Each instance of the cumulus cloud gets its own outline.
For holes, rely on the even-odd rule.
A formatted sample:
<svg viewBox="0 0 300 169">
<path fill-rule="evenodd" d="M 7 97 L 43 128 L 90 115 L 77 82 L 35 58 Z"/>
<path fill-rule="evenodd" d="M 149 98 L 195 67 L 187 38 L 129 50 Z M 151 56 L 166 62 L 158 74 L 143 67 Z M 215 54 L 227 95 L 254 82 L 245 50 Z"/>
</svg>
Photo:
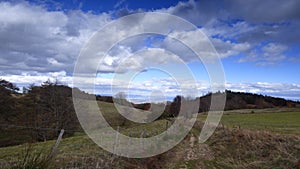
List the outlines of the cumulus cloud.
<svg viewBox="0 0 300 169">
<path fill-rule="evenodd" d="M 93 34 L 93 33 L 111 20 L 111 15 L 106 13 L 94 14 L 77 10 L 69 11 L 65 12 L 61 11 L 49 11 L 42 6 L 30 4 L 22 1 L 17 3 L 5 2 L 0 2 L 0 43 L 1 59 L 0 72 L 10 74 L 19 74 L 24 71 L 31 72 L 37 71 L 46 73 L 50 71 L 64 71 L 71 75 L 74 66 L 74 62 L 80 51 L 83 46 Z M 225 8 L 221 8 L 216 1 L 206 2 L 189 0 L 188 2 L 180 2 L 175 6 L 157 11 L 170 13 L 184 18 L 201 27 L 201 30 L 211 37 L 212 42 L 222 58 L 225 58 L 243 53 L 249 56 L 239 61 L 249 61 L 254 60 L 248 58 L 257 58 L 254 51 L 257 42 L 272 38 L 279 41 L 289 41 L 290 38 L 297 42 L 298 33 L 292 30 L 296 27 L 298 22 L 292 22 L 289 24 L 275 23 L 268 25 L 261 23 L 250 24 L 246 22 L 259 17 L 244 15 L 243 11 L 238 8 L 234 7 L 233 2 L 227 2 Z M 102 39 L 109 43 L 119 36 L 125 35 L 142 29 L 157 30 L 168 33 L 171 30 L 165 30 L 166 25 L 172 25 L 172 21 L 159 18 L 152 18 L 146 15 L 137 17 L 133 20 L 126 20 L 126 24 L 121 25 L 119 29 L 113 29 L 107 34 L 115 33 L 115 35 L 110 37 L 106 37 Z M 297 20 L 295 8 L 297 2 L 290 0 L 286 4 L 276 6 L 278 17 L 273 20 L 268 20 L 272 12 L 266 13 L 264 21 L 280 21 L 288 19 Z M 160 47 L 164 47 L 177 54 L 185 61 L 193 61 L 194 56 L 192 52 L 187 52 L 186 48 L 182 45 L 173 41 L 166 39 Z M 206 56 L 211 58 L 210 53 L 205 53 L 206 47 L 194 35 L 200 32 L 186 32 L 181 34 L 172 32 L 170 36 L 175 38 L 179 36 L 183 38 L 189 39 L 193 46 L 197 46 Z M 125 54 L 108 57 L 101 66 L 104 72 L 111 72 L 115 65 L 111 65 L 121 59 L 117 57 L 124 57 L 128 51 L 124 50 Z M 274 53 L 264 55 L 265 62 L 269 61 L 275 63 L 274 59 L 269 58 L 284 58 L 284 54 Z M 260 9 L 266 9 L 269 3 L 269 1 L 261 3 Z M 231 18 L 240 18 L 245 19 L 237 22 L 231 22 Z M 87 65 L 95 65 L 94 60 L 87 60 Z M 139 41 L 135 41 L 128 45 L 139 46 Z M 232 8 L 240 10 L 240 12 L 233 13 Z M 241 5 L 248 2 L 236 1 Z M 131 48 L 132 52 L 139 49 Z M 255 12 L 250 13 L 254 15 L 259 15 Z M 181 28 L 177 25 L 176 27 L 183 30 L 186 28 Z M 253 5 L 248 5 L 252 10 Z M 140 27 L 143 23 L 144 27 Z M 294 32 L 292 36 L 290 32 Z"/>
<path fill-rule="evenodd" d="M 109 53 L 101 53 L 99 47 L 95 45 L 94 57 L 86 58 L 82 64 L 82 69 L 96 69 L 102 73 L 111 73 L 117 71 L 122 74 L 129 70 L 141 70 L 149 65 L 149 63 L 159 65 L 167 63 L 192 62 L 198 59 L 194 52 L 176 39 L 180 39 L 187 44 L 194 47 L 206 62 L 217 57 L 212 48 L 206 40 L 210 39 L 212 43 L 222 59 L 242 54 L 244 55 L 238 62 L 252 62 L 258 65 L 264 65 L 277 64 L 284 60 L 296 61 L 300 59 L 288 57 L 285 53 L 293 44 L 299 43 L 300 31 L 297 31 L 300 25 L 299 12 L 299 1 L 295 0 L 280 1 L 273 5 L 274 1 L 245 1 L 239 0 L 229 1 L 225 0 L 219 1 L 197 1 L 191 0 L 187 2 L 180 2 L 176 5 L 168 8 L 157 10 L 157 12 L 167 12 L 184 18 L 201 28 L 197 30 L 192 30 L 182 24 L 175 24 L 170 20 L 158 17 L 150 17 L 146 14 L 140 15 L 135 18 L 126 20 L 103 33 L 107 36 L 100 37 L 103 44 L 100 48 L 105 49 L 115 40 L 140 31 L 164 32 L 168 37 L 157 37 L 155 43 L 149 44 L 151 35 L 137 36 L 118 43 Z M 21 1 L 15 2 L 0 2 L 0 77 L 21 84 L 35 83 L 39 84 L 50 78 L 57 78 L 66 84 L 72 85 L 71 78 L 76 58 L 81 49 L 95 32 L 113 19 L 111 13 L 94 13 L 75 10 L 64 11 L 60 10 L 48 10 L 43 6 Z M 272 95 L 277 95 L 281 92 L 285 96 L 296 97 L 299 93 L 299 85 L 290 85 L 284 90 L 284 84 L 276 84 L 251 83 L 247 84 L 229 84 L 229 89 L 253 92 L 266 92 Z M 162 83 L 161 87 L 169 96 L 173 96 L 178 91 L 178 87 L 167 79 L 158 79 Z M 151 90 L 158 89 L 152 86 L 159 81 L 151 80 L 146 83 L 133 85 L 134 92 L 146 93 L 145 88 Z M 96 81 L 96 85 L 102 85 L 101 93 L 107 93 L 112 83 L 110 78 L 101 78 Z M 123 9 L 122 11 L 116 12 L 117 16 L 125 16 L 132 13 L 141 12 L 141 10 L 133 10 Z M 198 88 L 205 92 L 209 90 L 209 84 L 200 82 Z M 122 80 L 113 85 L 123 85 Z M 84 81 L 93 82 L 88 77 Z M 202 36 L 203 31 L 208 37 Z M 104 58 L 98 62 L 99 57 Z M 288 90 L 295 92 L 291 94 Z"/>
<path fill-rule="evenodd" d="M 272 43 L 268 43 L 268 44 L 262 47 L 260 51 L 252 51 L 249 55 L 245 57 L 240 59 L 239 62 L 246 62 L 251 61 L 249 62 L 254 62 L 258 65 L 262 66 L 266 65 L 275 64 L 287 58 L 287 56 L 283 54 L 288 48 L 287 46 L 279 44 Z"/>
<path fill-rule="evenodd" d="M 273 23 L 291 20 L 300 20 L 300 13 L 298 9 L 300 2 L 296 0 L 277 1 L 275 4 L 273 0 L 266 0 L 262 2 L 258 0 L 251 1 L 237 0 L 200 1 L 194 0 L 190 0 L 187 2 L 180 2 L 175 6 L 170 7 L 165 9 L 161 9 L 158 11 L 170 13 L 184 18 L 198 25 L 204 25 L 208 23 L 217 18 L 223 21 L 233 19 L 242 19 L 248 22 L 253 23 Z"/>
<path fill-rule="evenodd" d="M 242 53 L 248 52 L 251 48 L 252 47 L 251 44 L 247 43 L 248 42 L 242 43 L 234 43 L 230 41 L 229 40 L 225 41 L 222 40 L 217 38 L 213 38 L 212 41 L 212 42 L 214 46 L 217 50 L 220 55 L 221 58 L 227 58 L 225 57 L 235 56 Z"/>
<path fill-rule="evenodd" d="M 157 10 L 160 12 L 164 12 L 176 15 L 185 19 L 194 24 L 199 26 L 202 25 L 202 26 L 209 22 L 215 18 L 225 19 L 228 15 L 226 11 L 222 10 L 221 6 L 220 5 L 220 1 L 200 1 L 190 0 L 187 2 L 180 2 L 175 6 L 173 6 L 168 8 Z"/>
<path fill-rule="evenodd" d="M 225 0 L 224 6 L 231 12 L 233 16 L 237 17 L 241 17 L 248 21 L 253 22 L 279 22 L 287 20 L 300 20 L 300 12 L 299 10 L 300 2 L 297 0 L 275 1 L 271 0 L 260 1 L 258 0 L 247 1 L 241 0 L 232 0 L 234 1 Z"/>
<path fill-rule="evenodd" d="M 298 0 L 279 1 L 275 3 L 271 0 L 262 1 L 250 1 L 236 0 L 230 1 L 226 0 L 216 1 L 199 1 L 191 0 L 187 2 L 181 2 L 176 5 L 159 11 L 174 14 L 184 18 L 200 27 L 208 36 L 213 37 L 212 41 L 218 42 L 214 44 L 217 50 L 220 51 L 220 55 L 224 57 L 233 55 L 242 54 L 246 56 L 246 58 L 241 60 L 247 61 L 254 55 L 254 51 L 261 47 L 259 44 L 266 41 L 287 45 L 291 45 L 299 42 L 300 32 L 296 31 L 299 27 L 300 23 L 300 14 L 298 8 L 300 4 Z M 236 45 L 247 47 L 248 50 L 235 50 L 234 48 L 228 49 L 228 40 L 232 42 Z M 265 59 L 264 63 L 259 65 L 278 64 L 273 59 Z M 272 58 L 284 58 L 284 54 L 278 54 Z"/>
<path fill-rule="evenodd" d="M 6 75 L 0 76 L 1 79 L 4 79 L 16 84 L 19 86 L 23 87 L 27 87 L 32 84 L 36 85 L 40 85 L 48 80 L 54 82 L 57 80 L 61 83 L 63 84 L 72 86 L 72 77 L 68 76 L 67 76 L 65 71 L 61 71 L 59 72 L 54 72 L 44 73 L 32 72 L 29 74 L 24 72 L 24 73 L 12 75 Z"/>
<path fill-rule="evenodd" d="M 96 15 L 89 13 L 84 13 L 81 11 L 71 11 L 67 13 L 60 11 L 48 11 L 41 6 L 37 6 L 24 2 L 15 3 L 5 2 L 1 2 L 0 5 L 0 49 L 1 60 L 0 71 L 7 73 L 20 73 L 23 71 L 35 72 L 34 71 L 42 72 L 57 71 L 66 71 L 69 75 L 73 68 L 74 61 L 83 45 L 88 39 L 94 31 L 98 29 L 110 20 L 110 16 L 107 14 Z"/>
</svg>

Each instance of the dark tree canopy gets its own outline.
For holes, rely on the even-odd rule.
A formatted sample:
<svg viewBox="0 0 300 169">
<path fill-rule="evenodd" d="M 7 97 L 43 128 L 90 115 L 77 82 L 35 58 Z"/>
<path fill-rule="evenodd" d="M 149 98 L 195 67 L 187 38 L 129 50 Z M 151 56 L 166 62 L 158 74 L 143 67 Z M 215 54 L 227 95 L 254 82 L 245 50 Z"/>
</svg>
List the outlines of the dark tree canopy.
<svg viewBox="0 0 300 169">
<path fill-rule="evenodd" d="M 1 91 L 6 90 L 13 92 L 15 92 L 19 90 L 19 88 L 15 85 L 14 84 L 3 79 L 0 79 L 0 89 Z"/>
<path fill-rule="evenodd" d="M 32 129 L 25 132 L 25 130 L 21 131 L 16 131 L 19 135 L 23 134 L 29 136 L 31 135 L 33 141 L 39 141 L 58 138 L 57 137 L 61 128 L 66 130 L 65 136 L 72 135 L 75 131 L 81 129 L 75 112 L 73 107 L 72 98 L 72 88 L 60 84 L 56 82 L 47 81 L 40 86 L 36 86 L 32 85 L 26 89 L 27 91 L 22 93 L 15 93 L 18 89 L 14 84 L 4 80 L 0 80 L 0 120 L 1 124 L 4 124 L 20 126 L 25 126 Z M 43 130 L 43 128 L 52 129 L 50 130 Z M 0 146 L 2 144 L 0 140 Z"/>
</svg>

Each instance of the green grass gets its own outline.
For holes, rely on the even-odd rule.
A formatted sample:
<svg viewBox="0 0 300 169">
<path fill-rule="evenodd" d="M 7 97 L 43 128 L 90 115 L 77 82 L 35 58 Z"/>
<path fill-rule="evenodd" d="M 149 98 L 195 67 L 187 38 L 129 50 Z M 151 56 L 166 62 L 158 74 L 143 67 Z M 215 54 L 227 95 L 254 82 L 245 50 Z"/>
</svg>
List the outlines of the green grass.
<svg viewBox="0 0 300 169">
<path fill-rule="evenodd" d="M 258 130 L 266 130 L 281 134 L 295 135 L 300 136 L 300 112 L 287 111 L 292 109 L 272 109 L 276 113 L 270 113 L 271 109 L 255 110 L 255 114 L 245 114 L 248 110 L 250 113 L 253 109 L 248 109 L 246 110 L 227 111 L 222 117 L 221 122 L 222 123 L 229 128 L 235 128 L 239 126 L 243 129 Z M 102 159 L 110 162 L 112 157 L 111 154 L 97 146 L 89 137 L 82 133 L 76 133 L 75 137 L 65 138 L 60 143 L 55 161 L 59 166 L 68 166 L 70 162 L 87 163 L 96 166 L 87 160 L 92 159 L 95 161 Z M 179 158 L 176 160 L 171 161 L 174 156 L 181 156 L 179 155 L 186 151 L 184 146 L 189 146 L 189 143 L 180 144 L 182 147 L 179 151 L 177 146 L 176 154 L 168 152 L 162 155 L 170 165 L 176 162 L 180 165 L 182 164 L 186 164 L 187 168 L 197 168 L 198 164 L 202 164 L 208 168 L 219 166 L 231 165 L 231 157 L 223 164 L 224 159 L 228 157 L 224 156 L 217 156 L 218 151 L 224 153 L 233 147 L 235 147 L 245 137 L 241 137 L 237 134 L 230 135 L 228 131 L 223 134 L 224 130 L 220 130 L 213 135 L 211 142 L 210 148 L 215 149 L 216 156 L 216 160 L 206 160 L 204 159 L 185 161 Z M 120 126 L 120 132 L 126 135 L 130 135 L 134 137 L 139 137 L 142 131 L 147 131 L 146 137 L 155 135 L 164 131 L 166 127 L 167 120 L 159 120 L 151 123 L 143 124 L 139 124 L 127 121 L 125 126 Z M 118 113 L 111 103 L 98 102 L 103 115 L 109 123 L 113 125 L 114 128 L 123 123 L 123 117 Z M 1 167 L 1 162 L 13 161 L 20 157 L 21 152 L 26 148 L 26 144 L 23 145 L 0 148 L 0 169 Z M 33 144 L 33 148 L 38 152 L 41 151 L 46 153 L 55 144 L 55 140 Z M 262 144 L 269 139 L 266 139 L 260 142 L 264 134 L 258 135 L 256 138 L 256 135 L 250 132 L 251 138 L 257 139 L 257 145 Z M 191 131 L 194 135 L 198 134 L 199 129 L 196 127 Z M 200 121 L 205 120 L 206 116 L 199 114 L 198 119 Z M 136 160 L 136 164 L 143 164 L 143 160 Z M 252 145 L 253 141 L 250 139 L 245 143 Z M 274 135 L 273 141 L 275 145 L 276 140 Z M 293 152 L 289 148 L 287 152 Z M 234 142 L 235 138 L 239 141 Z M 298 158 L 299 157 L 293 154 L 292 155 Z M 120 161 L 126 161 L 124 158 Z M 218 167 L 222 169 L 227 167 Z M 285 135 L 281 138 L 284 140 Z M 234 156 L 232 160 L 236 160 Z M 234 169 L 238 167 L 230 167 Z M 256 147 L 256 144 L 252 146 Z M 250 151 L 253 148 L 249 148 Z M 257 161 L 255 159 L 251 161 Z M 125 165 L 128 161 L 124 163 Z"/>
<path fill-rule="evenodd" d="M 0 145 L 7 145 L 5 146 L 11 145 L 15 145 L 24 143 L 24 141 L 26 142 L 30 142 L 32 139 L 31 134 L 32 133 L 25 129 L 13 128 L 8 128 L 10 129 L 1 130 L 0 139 Z"/>
<path fill-rule="evenodd" d="M 245 109 L 229 110 L 225 111 L 226 114 L 236 114 L 251 113 L 251 112 L 258 113 L 272 113 L 289 112 L 300 112 L 300 108 L 299 107 L 293 108 L 281 107 L 277 107 L 279 108 L 272 108 L 256 109 Z"/>
<path fill-rule="evenodd" d="M 102 159 L 109 162 L 112 157 L 111 154 L 100 148 L 90 139 L 85 135 L 79 135 L 72 137 L 68 138 L 64 138 L 59 146 L 55 162 L 57 166 L 72 166 L 75 161 L 78 166 L 86 164 L 91 164 L 91 166 L 95 166 L 95 163 L 88 162 L 88 160 L 93 160 L 97 161 Z M 197 168 L 198 164 L 202 164 L 208 168 L 212 168 L 218 166 L 222 166 L 224 158 L 228 161 L 223 165 L 229 166 L 231 165 L 231 161 L 222 156 L 210 161 L 211 160 L 200 159 L 187 161 L 183 161 L 179 158 L 178 160 L 172 160 L 174 151 L 161 156 L 164 158 L 171 158 L 165 163 L 171 166 L 177 162 L 179 164 L 186 164 L 187 168 L 193 169 Z M 272 116 L 269 114 L 262 114 L 224 115 L 222 119 L 224 123 L 227 119 L 228 125 L 231 125 L 233 118 L 236 124 L 242 119 L 248 121 L 246 122 L 253 121 L 260 117 L 273 117 L 268 119 L 262 118 L 269 122 L 268 125 L 273 125 L 276 121 L 283 120 L 281 121 L 293 119 L 292 117 L 297 117 L 298 114 L 288 113 L 288 117 L 278 119 L 278 116 Z M 145 129 L 150 133 L 155 133 L 160 132 L 164 130 L 166 121 L 165 120 L 161 120 L 153 123 L 148 124 L 141 126 L 136 126 L 125 128 L 120 130 L 125 134 L 130 133 L 137 136 L 141 131 Z M 0 163 L 3 162 L 12 161 L 19 157 L 22 152 L 26 147 L 26 143 L 25 145 L 13 146 L 12 147 L 0 148 Z M 220 148 L 215 151 L 219 152 L 224 148 L 230 149 L 230 147 L 236 147 L 237 142 L 231 142 L 232 138 L 231 139 L 228 135 L 225 138 L 221 130 L 214 137 L 211 142 L 220 143 L 217 145 L 210 145 L 214 148 Z M 34 150 L 38 152 L 45 152 L 47 155 L 47 151 L 52 148 L 56 141 L 48 141 L 39 143 L 33 145 Z M 184 146 L 180 149 L 175 150 L 175 154 L 181 154 L 186 151 Z M 136 160 L 139 165 L 143 164 L 143 160 Z M 124 158 L 120 158 L 117 162 L 124 160 Z M 120 164 L 120 166 L 128 164 L 126 163 L 128 162 Z M 227 167 L 230 168 L 239 168 L 237 167 Z M 276 114 L 280 116 L 284 116 L 281 114 Z M 249 128 L 253 128 L 253 126 L 248 126 Z M 253 143 L 250 140 L 248 144 Z M 228 120 L 232 120 L 230 124 Z M 204 119 L 204 116 L 199 117 Z M 297 120 L 294 119 L 295 124 Z M 183 144 L 187 146 L 190 144 Z M 257 139 L 262 137 L 258 136 Z M 256 159 L 252 160 L 256 162 Z M 221 139 L 225 139 L 225 141 Z M 228 143 L 226 139 L 229 141 Z M 220 137 L 218 136 L 223 135 Z"/>
<path fill-rule="evenodd" d="M 95 161 L 103 159 L 108 162 L 110 162 L 111 154 L 101 148 L 97 145 L 86 135 L 77 132 L 77 136 L 62 139 L 62 140 L 58 148 L 57 155 L 55 158 L 56 164 L 58 166 L 72 166 L 74 162 L 79 162 L 78 166 L 85 163 L 86 166 L 86 160 L 91 160 L 91 159 Z M 146 124 L 142 126 L 134 126 L 130 127 L 120 128 L 120 132 L 127 135 L 131 135 L 134 137 L 139 137 L 142 131 L 147 131 L 147 137 L 163 132 L 165 130 L 165 126 L 166 120 L 159 120 L 161 121 L 156 121 L 152 123 Z M 27 143 L 22 145 L 7 147 L 0 148 L 0 169 L 1 167 L 1 162 L 16 161 L 22 158 L 21 153 L 26 149 Z M 34 144 L 32 148 L 37 152 L 41 152 L 47 154 L 48 150 L 55 144 L 55 140 L 51 140 L 53 141 L 42 142 Z M 103 141 L 108 140 L 108 138 L 103 138 Z"/>
<path fill-rule="evenodd" d="M 222 117 L 221 122 L 222 123 L 226 126 L 235 128 L 239 126 L 242 128 L 250 129 L 265 130 L 266 130 L 281 134 L 291 134 L 300 135 L 300 112 L 290 112 L 268 113 L 264 113 L 260 112 L 262 113 L 246 114 L 229 114 L 225 113 Z M 206 115 L 201 115 L 200 114 L 199 119 L 204 120 L 206 117 Z"/>
</svg>

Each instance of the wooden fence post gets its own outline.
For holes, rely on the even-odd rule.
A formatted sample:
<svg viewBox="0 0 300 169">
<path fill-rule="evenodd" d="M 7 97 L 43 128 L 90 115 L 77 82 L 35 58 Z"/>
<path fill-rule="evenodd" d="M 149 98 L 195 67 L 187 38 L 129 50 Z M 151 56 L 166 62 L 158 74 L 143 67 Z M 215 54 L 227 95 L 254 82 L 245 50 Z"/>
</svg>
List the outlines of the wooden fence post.
<svg viewBox="0 0 300 169">
<path fill-rule="evenodd" d="M 144 141 L 143 137 L 144 139 L 145 130 L 142 130 L 140 136 L 140 145 L 143 152 L 144 150 Z"/>
<path fill-rule="evenodd" d="M 58 145 L 59 147 L 60 142 L 62 139 L 62 137 L 64 133 L 64 129 L 61 129 L 60 133 L 56 141 L 56 143 L 52 149 L 52 150 L 49 157 L 51 158 L 54 157 L 57 151 Z"/>
<path fill-rule="evenodd" d="M 118 139 L 119 131 L 120 130 L 119 127 L 118 125 L 116 135 L 115 137 L 113 150 L 113 154 L 115 154 L 117 150 Z"/>
<path fill-rule="evenodd" d="M 127 153 L 127 157 L 129 157 L 131 149 L 130 148 L 132 136 L 131 132 L 130 131 L 129 136 L 127 147 L 128 148 Z"/>
<path fill-rule="evenodd" d="M 166 125 L 165 128 L 166 134 L 168 134 L 167 129 L 168 131 L 168 125 L 169 127 L 168 121 L 166 121 Z"/>
</svg>

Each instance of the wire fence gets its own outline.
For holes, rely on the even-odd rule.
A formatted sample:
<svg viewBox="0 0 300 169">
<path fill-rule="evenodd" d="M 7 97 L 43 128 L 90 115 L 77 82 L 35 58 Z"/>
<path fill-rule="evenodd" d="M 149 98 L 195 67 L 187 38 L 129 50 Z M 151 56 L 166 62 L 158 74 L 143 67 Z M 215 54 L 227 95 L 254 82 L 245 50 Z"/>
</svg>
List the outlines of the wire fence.
<svg viewBox="0 0 300 169">
<path fill-rule="evenodd" d="M 270 131 L 272 132 L 282 134 L 295 134 L 300 135 L 300 124 L 294 124 L 296 123 L 289 124 L 288 122 L 284 123 L 271 123 L 253 122 L 246 122 L 230 121 L 226 121 L 221 123 L 224 125 L 230 128 L 241 128 L 245 129 L 262 130 Z"/>
<path fill-rule="evenodd" d="M 100 148 L 94 143 L 89 139 L 86 136 L 83 140 L 67 141 L 62 140 L 59 145 L 58 151 L 57 153 L 56 164 L 60 165 L 60 168 L 66 169 L 83 168 L 95 168 L 99 169 L 106 168 L 110 168 L 112 164 L 110 160 L 114 160 L 118 158 Z M 300 128 L 300 124 L 270 124 L 255 122 L 244 122 L 230 121 L 220 122 L 219 127 L 222 128 L 255 129 L 261 130 L 265 130 L 273 132 L 293 132 L 300 135 L 299 130 L 295 130 Z M 118 131 L 129 136 L 140 137 L 148 137 L 159 134 L 170 127 L 171 123 L 167 121 L 153 130 L 148 130 L 144 128 L 139 128 L 139 127 L 127 129 L 125 128 L 117 127 Z M 18 130 L 26 130 L 30 131 L 34 130 L 55 131 L 60 131 L 61 129 L 52 128 L 44 127 L 38 127 L 17 125 L 11 124 L 0 124 L 0 128 L 2 131 L 14 129 Z M 114 147 L 114 152 L 118 151 L 118 144 L 131 144 L 129 143 L 120 143 L 118 140 L 118 136 L 113 133 L 106 132 L 101 138 L 100 136 L 101 141 L 107 140 L 105 136 L 109 135 L 115 139 L 111 143 Z M 8 168 L 16 163 L 16 157 L 12 157 L 10 158 L 0 159 L 0 168 Z M 83 133 L 83 130 L 65 130 L 65 132 L 79 132 Z M 201 121 L 201 126 L 194 126 L 199 128 L 200 131 L 202 124 L 203 126 L 203 121 Z M 81 151 L 87 151 L 87 149 L 89 153 L 83 152 Z"/>
<path fill-rule="evenodd" d="M 279 124 L 275 123 L 271 123 L 249 122 L 244 122 L 225 120 L 227 121 L 221 121 L 219 125 L 231 128 L 238 128 L 253 129 L 266 130 L 276 132 L 281 132 L 281 133 L 285 131 L 300 135 L 300 130 L 296 130 L 300 128 L 300 124 L 293 124 L 285 123 Z M 142 134 L 143 136 L 148 137 L 152 136 L 157 135 L 166 130 L 172 125 L 172 122 L 170 122 L 166 120 L 165 123 L 160 126 L 156 126 L 156 128 L 151 130 L 152 131 L 147 130 L 147 128 L 143 128 L 143 126 L 134 127 L 129 129 L 124 129 L 118 126 L 117 130 L 126 134 L 129 136 L 138 137 Z M 63 129 L 57 128 L 42 127 L 28 126 L 23 125 L 7 124 L 0 124 L 0 130 L 2 131 L 19 130 L 25 130 L 29 132 L 40 131 L 46 131 L 44 132 L 51 131 L 58 132 L 62 130 Z M 82 130 L 76 129 L 78 130 L 70 129 L 65 129 L 63 130 L 67 133 L 84 133 L 84 131 Z M 196 128 L 200 130 L 204 123 L 204 121 L 201 121 L 202 125 L 196 127 Z M 195 128 L 196 125 L 193 127 Z"/>
<path fill-rule="evenodd" d="M 70 139 L 62 140 L 55 147 L 59 147 L 56 154 L 55 163 L 60 168 L 65 169 L 94 168 L 98 169 L 107 168 L 111 168 L 119 162 L 119 157 L 107 152 L 100 148 L 87 137 L 83 137 L 79 139 L 74 141 Z M 126 128 L 117 127 L 117 131 L 125 133 L 128 132 L 130 136 L 143 138 L 152 135 L 157 135 L 161 133 L 161 131 L 169 127 L 169 122 L 165 122 L 167 123 L 156 130 L 148 131 L 148 133 L 146 129 L 139 129 L 138 127 L 133 129 L 131 128 L 129 133 Z M 122 144 L 118 139 L 118 135 L 111 131 L 106 131 L 103 133 L 103 137 L 100 137 L 101 141 L 107 144 L 111 144 L 114 148 L 113 153 L 117 153 L 119 150 L 119 145 Z M 8 124 L 0 124 L 1 130 L 9 130 L 13 128 L 23 130 L 35 130 L 56 131 L 60 129 L 41 127 L 37 127 L 27 126 Z M 13 156 L 4 159 L 0 159 L 0 169 L 3 168 L 3 169 L 10 168 L 18 163 L 20 159 L 19 155 Z M 35 147 L 35 151 L 40 151 L 37 149 L 48 149 L 52 146 L 48 144 L 41 147 Z M 66 130 L 66 131 L 79 132 L 83 132 L 80 130 Z M 22 150 L 17 150 L 18 152 L 22 151 L 27 147 L 23 147 Z M 145 149 L 143 143 L 141 149 Z M 111 137 L 113 138 L 106 138 Z"/>
<path fill-rule="evenodd" d="M 62 129 L 56 128 L 42 127 L 38 127 L 28 126 L 22 125 L 6 124 L 0 124 L 1 129 L 5 129 L 3 130 L 11 128 L 25 129 L 38 130 L 53 131 L 59 131 Z M 82 132 L 82 130 L 73 130 L 72 130 L 69 129 L 64 131 L 68 132 Z"/>
</svg>

